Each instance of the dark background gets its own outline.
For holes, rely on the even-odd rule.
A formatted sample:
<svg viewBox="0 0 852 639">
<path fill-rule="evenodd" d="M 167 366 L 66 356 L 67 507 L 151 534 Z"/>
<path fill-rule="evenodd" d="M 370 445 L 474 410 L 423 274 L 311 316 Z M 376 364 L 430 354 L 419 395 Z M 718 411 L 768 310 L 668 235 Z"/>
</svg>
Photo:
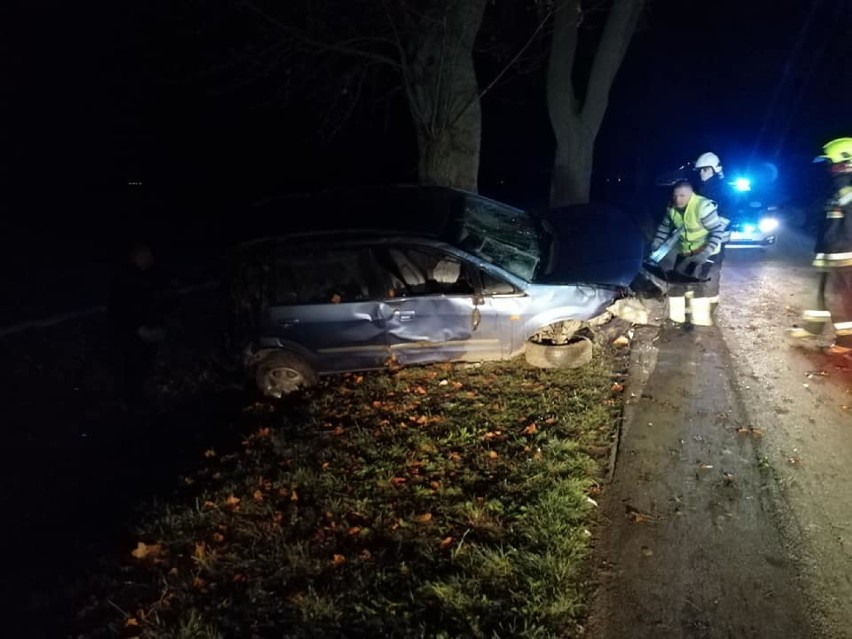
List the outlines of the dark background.
<svg viewBox="0 0 852 639">
<path fill-rule="evenodd" d="M 286 68 L 257 71 L 243 59 L 254 27 L 237 2 L 66 3 L 55 0 L 19 1 L 7 8 L 2 45 L 7 68 L 2 107 L 3 257 L 6 277 L 25 268 L 49 270 L 110 255 L 120 238 L 140 235 L 196 237 L 237 224 L 246 204 L 267 194 L 344 183 L 412 182 L 415 177 L 415 142 L 401 94 L 392 92 L 394 76 L 379 74 L 359 108 L 340 126 L 321 109 L 323 97 L 288 81 Z M 652 0 L 618 75 L 596 150 L 594 197 L 637 208 L 657 173 L 695 159 L 702 151 L 715 150 L 729 167 L 760 161 L 774 161 L 788 190 L 804 202 L 811 202 L 819 182 L 809 163 L 826 140 L 849 133 L 851 11 L 846 0 L 816 0 L 812 2 Z M 553 146 L 544 101 L 543 70 L 509 75 L 483 102 L 484 122 L 480 192 L 522 206 L 546 203 Z M 521 5 L 516 11 L 517 34 L 503 29 L 503 37 L 520 47 L 534 19 Z M 477 67 L 486 81 L 500 65 L 481 55 Z"/>
</svg>

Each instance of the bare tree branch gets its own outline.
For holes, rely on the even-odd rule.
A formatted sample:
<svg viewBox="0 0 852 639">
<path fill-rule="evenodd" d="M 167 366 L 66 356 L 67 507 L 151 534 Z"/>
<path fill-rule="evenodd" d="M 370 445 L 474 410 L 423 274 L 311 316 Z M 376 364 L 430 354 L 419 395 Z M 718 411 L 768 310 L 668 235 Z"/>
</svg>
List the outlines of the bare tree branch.
<svg viewBox="0 0 852 639">
<path fill-rule="evenodd" d="M 458 114 L 452 120 L 452 124 L 456 124 L 469 108 L 475 103 L 481 101 L 484 96 L 493 89 L 500 80 L 517 62 L 525 52 L 532 44 L 550 19 L 551 13 L 549 10 L 540 21 L 536 28 L 526 42 L 485 87 L 478 92 L 478 94 L 468 99 Z"/>
<path fill-rule="evenodd" d="M 393 44 L 389 40 L 377 38 L 356 38 L 336 43 L 319 41 L 309 37 L 304 33 L 291 27 L 262 9 L 249 0 L 244 0 L 243 4 L 253 12 L 271 24 L 279 28 L 295 41 L 299 42 L 315 51 L 329 51 L 367 59 L 389 65 L 398 70 L 402 69 L 401 62 L 383 54 L 368 50 L 362 49 L 352 46 L 353 42 L 376 41 Z"/>
</svg>

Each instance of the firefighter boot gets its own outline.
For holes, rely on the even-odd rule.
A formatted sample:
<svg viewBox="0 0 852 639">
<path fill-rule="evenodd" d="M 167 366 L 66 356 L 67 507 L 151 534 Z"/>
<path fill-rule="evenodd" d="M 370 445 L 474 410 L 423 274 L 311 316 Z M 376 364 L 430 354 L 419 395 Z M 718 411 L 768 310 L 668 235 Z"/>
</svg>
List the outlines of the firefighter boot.
<svg viewBox="0 0 852 639">
<path fill-rule="evenodd" d="M 686 300 L 684 296 L 668 297 L 669 319 L 672 321 L 678 323 L 684 323 L 686 320 L 685 314 L 686 306 Z"/>
<path fill-rule="evenodd" d="M 691 316 L 691 321 L 694 326 L 713 326 L 711 314 L 712 309 L 711 298 L 705 297 L 695 297 L 690 300 Z"/>
<path fill-rule="evenodd" d="M 804 310 L 802 317 L 803 327 L 797 327 L 786 330 L 785 334 L 787 338 L 804 345 L 808 344 L 812 344 L 822 335 L 827 324 L 831 322 L 831 315 L 829 311 L 821 310 Z"/>
</svg>

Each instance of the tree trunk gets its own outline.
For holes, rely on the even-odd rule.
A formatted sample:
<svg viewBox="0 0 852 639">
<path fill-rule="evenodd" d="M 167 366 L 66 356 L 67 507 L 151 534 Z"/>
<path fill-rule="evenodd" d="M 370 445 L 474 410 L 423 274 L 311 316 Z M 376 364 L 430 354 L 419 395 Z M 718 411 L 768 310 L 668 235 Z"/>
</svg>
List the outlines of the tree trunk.
<svg viewBox="0 0 852 639">
<path fill-rule="evenodd" d="M 566 0 L 555 9 L 547 82 L 548 109 L 556 143 L 556 151 L 551 186 L 551 207 L 589 202 L 595 140 L 607 108 L 610 88 L 627 49 L 645 0 L 614 0 L 592 66 L 588 83 L 581 102 L 576 93 L 572 77 L 578 39 L 577 29 L 581 15 L 580 0 Z"/>
<path fill-rule="evenodd" d="M 589 202 L 595 136 L 579 124 L 572 126 L 561 127 L 556 136 L 557 141 L 551 187 L 551 206 L 557 206 Z"/>
<path fill-rule="evenodd" d="M 481 134 L 481 114 L 478 85 L 474 69 L 472 53 L 473 45 L 482 21 L 486 0 L 469 0 L 465 2 L 446 0 L 441 12 L 430 15 L 422 20 L 419 39 L 411 44 L 405 73 L 407 96 L 417 135 L 419 157 L 418 164 L 419 183 L 457 187 L 475 192 L 477 190 Z"/>
</svg>

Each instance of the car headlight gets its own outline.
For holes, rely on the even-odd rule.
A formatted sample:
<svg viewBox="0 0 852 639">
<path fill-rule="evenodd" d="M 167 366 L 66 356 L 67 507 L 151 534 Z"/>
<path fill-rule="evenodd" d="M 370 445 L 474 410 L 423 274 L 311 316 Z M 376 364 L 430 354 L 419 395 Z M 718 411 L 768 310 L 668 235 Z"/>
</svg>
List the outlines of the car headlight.
<svg viewBox="0 0 852 639">
<path fill-rule="evenodd" d="M 760 219 L 758 226 L 759 230 L 763 233 L 769 233 L 773 231 L 778 228 L 779 224 L 778 220 L 775 218 L 768 217 Z"/>
<path fill-rule="evenodd" d="M 746 234 L 749 234 L 754 233 L 755 229 L 755 225 L 747 223 L 742 225 L 742 232 Z"/>
</svg>

